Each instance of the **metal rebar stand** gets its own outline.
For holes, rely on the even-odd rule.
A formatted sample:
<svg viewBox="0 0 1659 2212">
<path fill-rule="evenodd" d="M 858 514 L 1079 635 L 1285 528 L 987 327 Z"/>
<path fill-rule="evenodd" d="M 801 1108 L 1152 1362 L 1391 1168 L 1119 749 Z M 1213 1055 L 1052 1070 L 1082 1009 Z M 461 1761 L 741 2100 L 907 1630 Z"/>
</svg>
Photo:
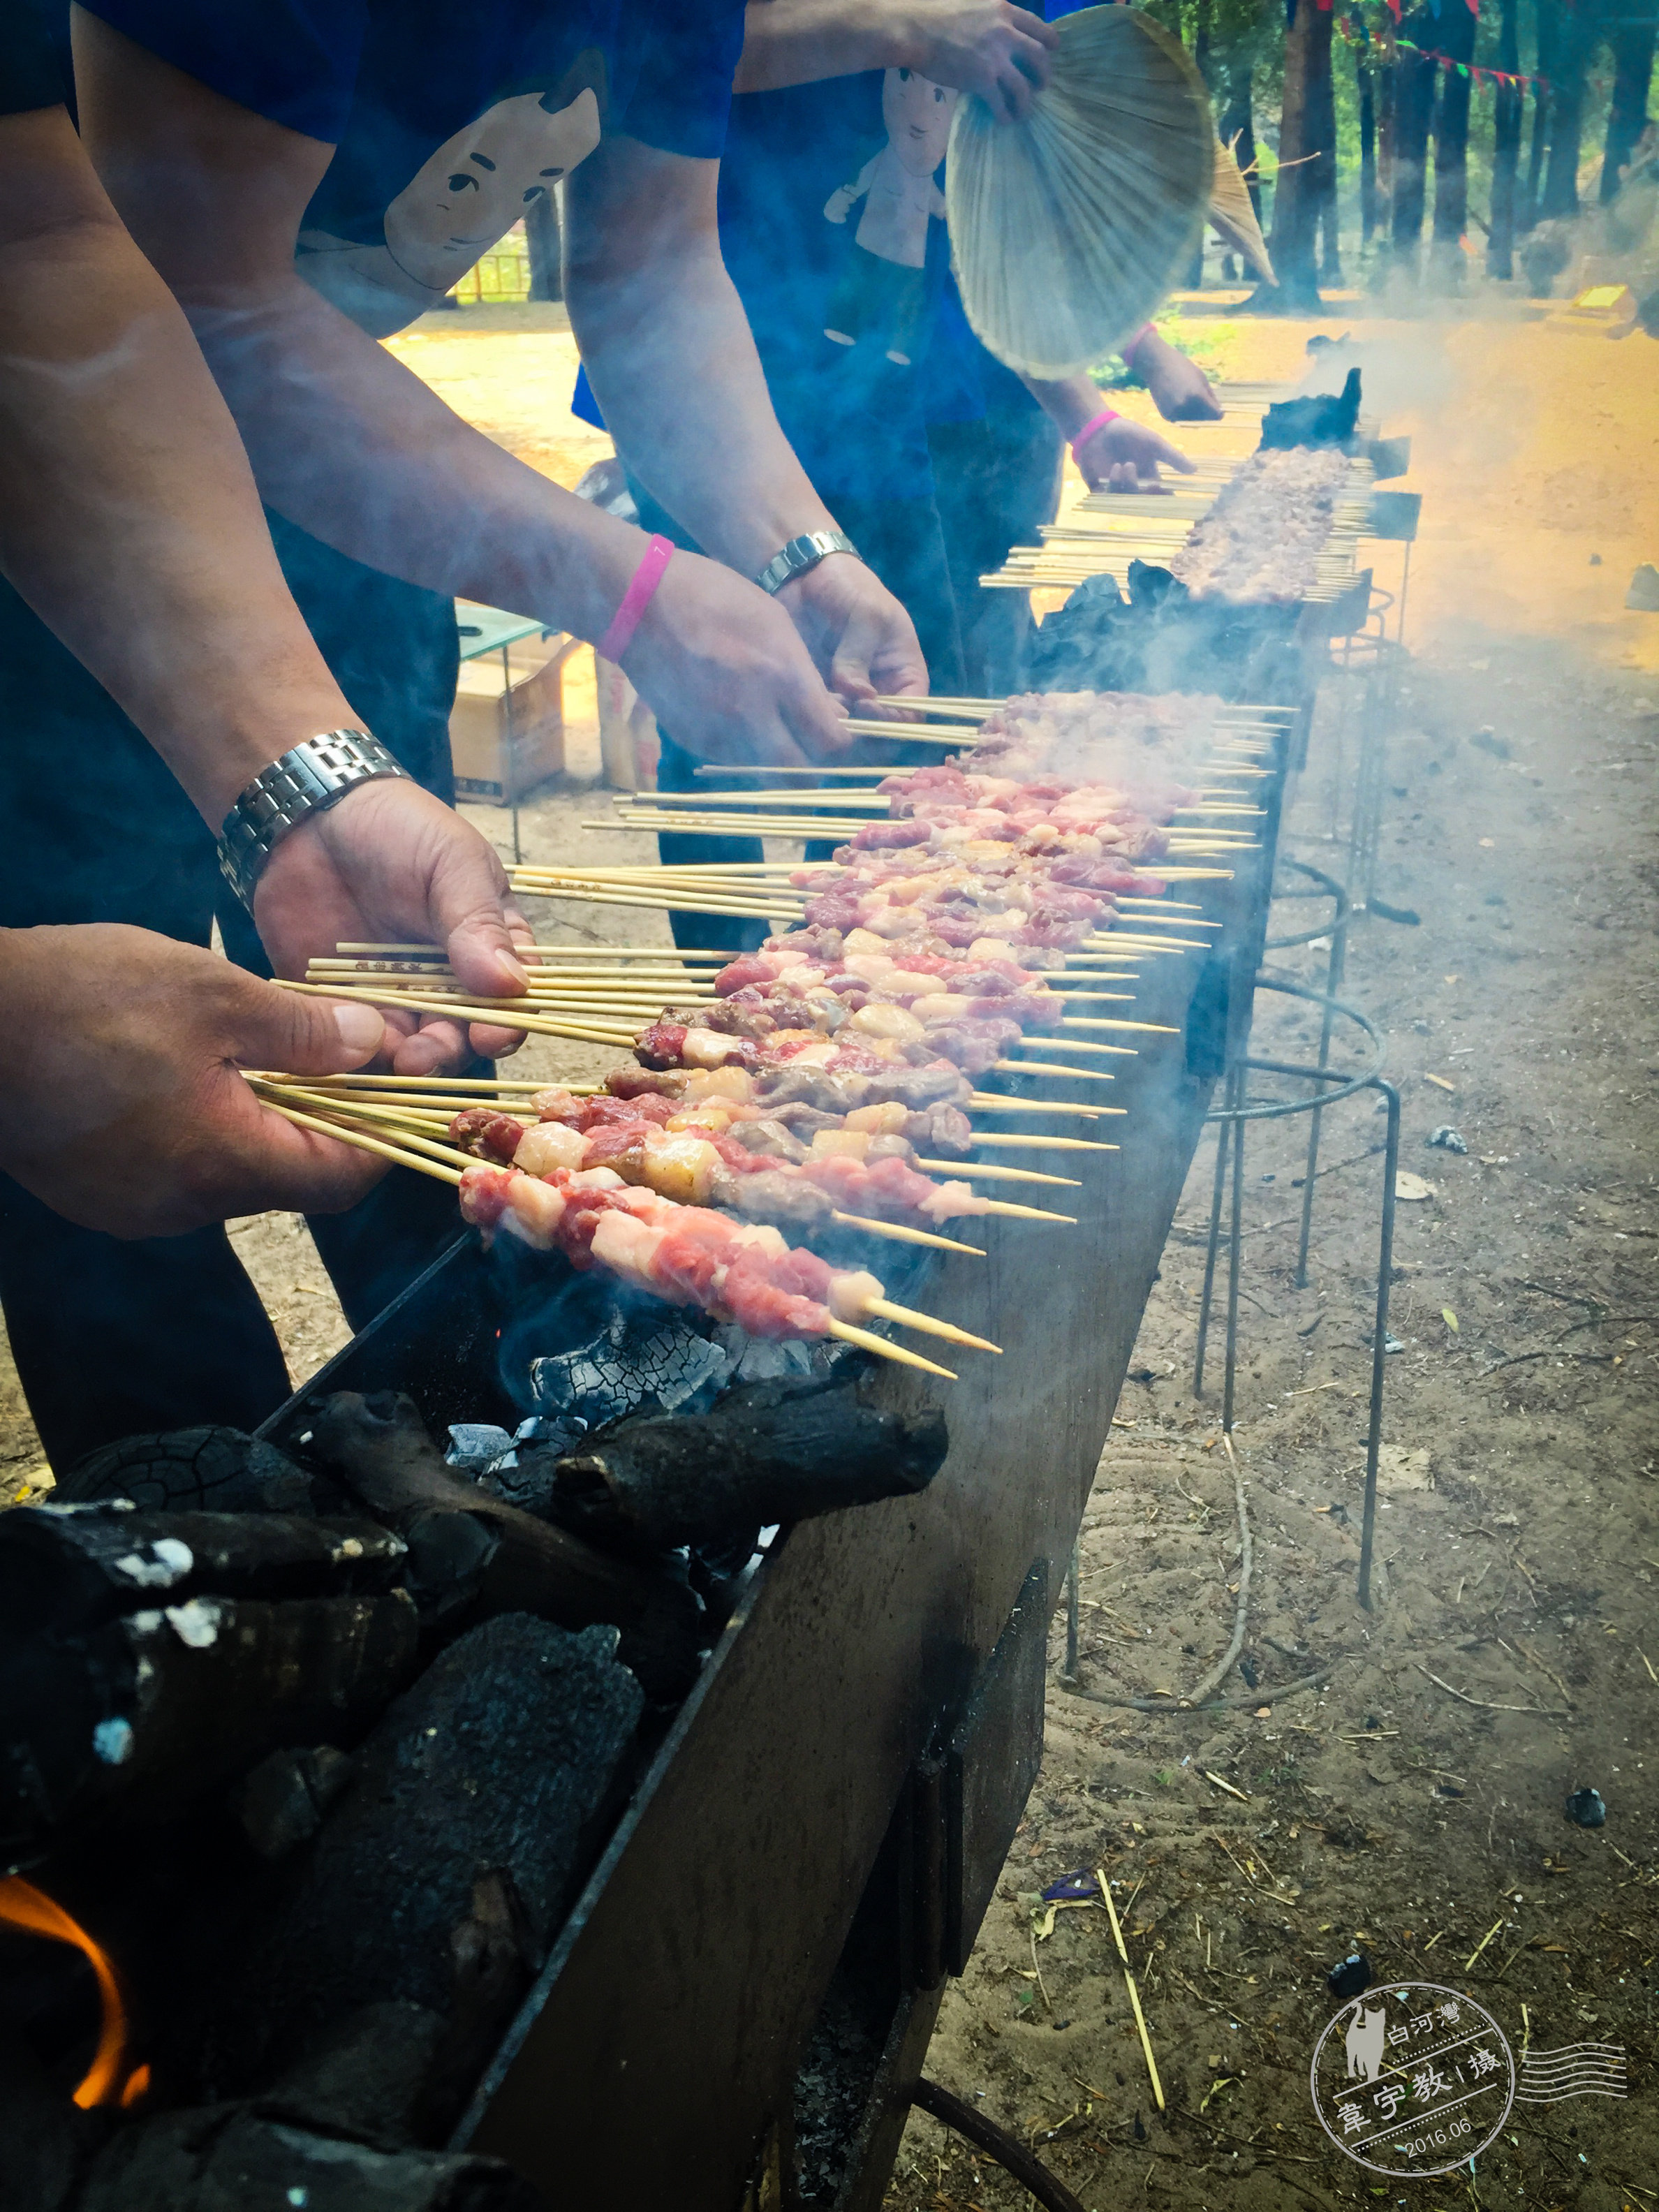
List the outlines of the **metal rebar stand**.
<svg viewBox="0 0 1659 2212">
<path fill-rule="evenodd" d="M 1358 1595 L 1361 1605 L 1370 1609 L 1377 1467 L 1382 1413 L 1400 1128 L 1400 1094 L 1379 1073 L 1384 1042 L 1369 1018 L 1357 1009 L 1284 976 L 1259 974 L 1255 987 L 1303 999 L 1322 1008 L 1327 1029 L 1338 1019 L 1352 1022 L 1364 1032 L 1375 1051 L 1370 1066 L 1359 1073 L 1245 1055 L 1229 1071 L 1224 1103 L 1206 1117 L 1218 1127 L 1218 1159 L 1194 1382 L 1194 1396 L 1203 1395 L 1203 1370 L 1228 1164 L 1231 1170 L 1222 1426 L 1225 1436 L 1234 1426 L 1242 1238 L 1243 1133 L 1247 1121 L 1285 1119 L 1299 1113 L 1322 1112 L 1364 1090 L 1376 1091 L 1386 1102 L 1389 1119 L 1384 1153 Z M 1309 1083 L 1309 1096 L 1287 1099 L 1250 1100 L 1245 1086 L 1250 1072 Z"/>
</svg>

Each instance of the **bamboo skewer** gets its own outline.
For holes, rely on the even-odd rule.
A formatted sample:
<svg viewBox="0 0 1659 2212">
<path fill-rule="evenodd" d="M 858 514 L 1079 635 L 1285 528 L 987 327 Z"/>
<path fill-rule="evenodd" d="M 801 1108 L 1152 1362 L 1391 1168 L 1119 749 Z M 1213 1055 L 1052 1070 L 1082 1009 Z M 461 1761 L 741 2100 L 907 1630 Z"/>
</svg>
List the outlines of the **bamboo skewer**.
<svg viewBox="0 0 1659 2212">
<path fill-rule="evenodd" d="M 981 1339 L 953 1325 L 882 1297 L 869 1298 L 864 1310 L 966 1347 L 1000 1355 L 1002 1348 L 988 1340 Z"/>
<path fill-rule="evenodd" d="M 836 1209 L 830 1217 L 838 1224 L 851 1226 L 888 1241 L 910 1243 L 975 1256 L 986 1256 L 981 1249 L 936 1234 L 868 1217 L 860 1217 Z"/>
<path fill-rule="evenodd" d="M 855 1345 L 874 1354 L 953 1382 L 958 1378 L 955 1372 L 883 1337 L 846 1322 L 832 1319 L 829 1325 L 829 1334 L 841 1340 Z"/>
<path fill-rule="evenodd" d="M 1123 1935 L 1103 1868 L 1097 1870 L 1097 1880 L 1107 1909 L 1147 2068 L 1150 2082 L 1159 2112 L 1167 2111 L 1166 2102 Z"/>
<path fill-rule="evenodd" d="M 409 1008 L 509 1030 L 560 1036 L 580 1042 L 629 1046 L 635 1041 L 632 1033 L 625 1030 L 552 1022 L 535 1013 L 522 1011 L 520 1002 L 503 1000 L 475 1005 L 405 993 L 310 984 L 278 977 L 277 987 L 295 993 L 377 1006 Z"/>
<path fill-rule="evenodd" d="M 462 1182 L 462 1171 L 437 1164 L 341 1122 L 321 1119 L 286 1106 L 271 1098 L 261 1098 L 269 1109 L 300 1127 L 333 1138 L 382 1158 L 396 1164 L 406 1166 L 458 1186 Z"/>
</svg>

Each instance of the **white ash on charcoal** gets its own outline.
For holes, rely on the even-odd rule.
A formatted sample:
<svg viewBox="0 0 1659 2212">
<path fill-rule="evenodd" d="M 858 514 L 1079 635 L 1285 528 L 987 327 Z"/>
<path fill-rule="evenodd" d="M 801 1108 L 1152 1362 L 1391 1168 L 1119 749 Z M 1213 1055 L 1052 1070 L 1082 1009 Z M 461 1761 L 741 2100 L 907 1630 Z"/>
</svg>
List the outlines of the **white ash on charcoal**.
<svg viewBox="0 0 1659 2212">
<path fill-rule="evenodd" d="M 355 1739 L 416 1671 L 419 1622 L 408 1594 L 391 1585 L 404 1572 L 405 1546 L 373 1520 L 322 1521 L 273 1514 L 149 1514 L 106 1505 L 20 1507 L 0 1518 L 0 1853 L 23 1854 L 58 1831 L 101 1818 L 153 1815 L 179 1798 L 211 1791 L 284 1743 Z"/>
<path fill-rule="evenodd" d="M 356 1779 L 314 1838 L 287 1863 L 242 1955 L 228 1962 L 202 2045 L 200 2082 L 213 2095 L 244 2094 L 293 2059 L 305 2044 L 363 2005 L 396 2001 L 419 2005 L 447 2023 L 423 2086 L 423 2135 L 433 2140 L 453 2121 L 537 1971 L 628 1787 L 644 1700 L 638 1681 L 616 1660 L 617 1632 L 595 1626 L 574 1635 L 521 1614 L 487 1621 L 447 1650 L 383 1716 L 357 1752 Z"/>
</svg>

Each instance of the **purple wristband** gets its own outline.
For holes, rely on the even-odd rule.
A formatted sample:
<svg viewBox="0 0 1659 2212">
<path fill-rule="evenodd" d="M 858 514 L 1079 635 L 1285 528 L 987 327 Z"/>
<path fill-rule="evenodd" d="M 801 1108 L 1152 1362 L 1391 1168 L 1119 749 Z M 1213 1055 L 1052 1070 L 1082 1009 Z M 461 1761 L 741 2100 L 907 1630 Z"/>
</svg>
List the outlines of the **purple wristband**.
<svg viewBox="0 0 1659 2212">
<path fill-rule="evenodd" d="M 654 535 L 634 573 L 611 623 L 594 647 L 597 656 L 617 665 L 629 647 L 676 550 L 672 541 L 660 535 Z"/>
<path fill-rule="evenodd" d="M 1071 451 L 1074 460 L 1078 460 L 1080 466 L 1080 449 L 1095 433 L 1110 422 L 1120 418 L 1119 411 L 1107 407 L 1088 422 L 1071 441 Z"/>
</svg>

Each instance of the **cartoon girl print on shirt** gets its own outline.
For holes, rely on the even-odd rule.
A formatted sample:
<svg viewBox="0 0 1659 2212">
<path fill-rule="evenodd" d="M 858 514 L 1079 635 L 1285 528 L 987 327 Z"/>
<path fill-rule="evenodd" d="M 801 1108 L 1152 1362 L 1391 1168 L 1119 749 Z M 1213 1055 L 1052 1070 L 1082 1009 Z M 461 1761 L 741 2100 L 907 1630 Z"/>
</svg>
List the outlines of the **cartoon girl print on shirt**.
<svg viewBox="0 0 1659 2212">
<path fill-rule="evenodd" d="M 494 105 L 433 151 L 384 211 L 384 244 L 355 244 L 317 229 L 301 231 L 299 265 L 307 280 L 362 328 L 377 337 L 392 334 L 434 306 L 522 215 L 599 145 L 605 67 L 601 56 L 585 54 L 553 91 L 518 94 Z"/>
<path fill-rule="evenodd" d="M 882 112 L 888 140 L 850 182 L 837 188 L 823 208 L 827 221 L 843 225 L 860 198 L 866 203 L 830 310 L 824 334 L 837 343 L 850 347 L 866 336 L 883 345 L 889 361 L 910 366 L 926 307 L 926 267 L 929 222 L 945 216 L 945 202 L 934 177 L 945 156 L 957 93 L 904 68 L 889 68 L 883 76 Z"/>
</svg>

